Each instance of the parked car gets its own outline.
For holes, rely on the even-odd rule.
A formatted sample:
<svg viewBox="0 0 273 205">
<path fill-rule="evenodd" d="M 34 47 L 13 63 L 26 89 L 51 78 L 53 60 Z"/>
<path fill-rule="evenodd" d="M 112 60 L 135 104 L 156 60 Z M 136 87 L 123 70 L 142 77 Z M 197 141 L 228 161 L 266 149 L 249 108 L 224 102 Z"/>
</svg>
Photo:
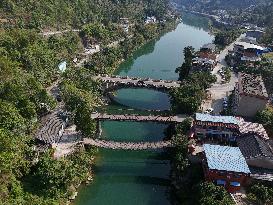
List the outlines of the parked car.
<svg viewBox="0 0 273 205">
<path fill-rule="evenodd" d="M 212 114 L 214 110 L 213 108 L 209 108 L 204 112 L 207 114 Z"/>
</svg>

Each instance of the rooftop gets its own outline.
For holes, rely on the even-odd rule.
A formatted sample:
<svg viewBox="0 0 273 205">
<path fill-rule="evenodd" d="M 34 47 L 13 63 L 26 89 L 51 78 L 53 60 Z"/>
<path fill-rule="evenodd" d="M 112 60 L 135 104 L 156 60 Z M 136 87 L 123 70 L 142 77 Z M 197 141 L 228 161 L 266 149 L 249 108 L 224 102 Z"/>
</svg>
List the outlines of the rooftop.
<svg viewBox="0 0 273 205">
<path fill-rule="evenodd" d="M 237 42 L 235 45 L 244 47 L 244 49 L 253 49 L 264 50 L 265 48 L 261 46 L 259 46 L 255 44 L 244 42 Z"/>
<path fill-rule="evenodd" d="M 209 43 L 204 45 L 200 48 L 203 49 L 209 49 L 214 51 L 216 49 L 216 45 L 212 43 Z"/>
<path fill-rule="evenodd" d="M 267 142 L 259 137 L 259 136 L 253 133 L 249 133 L 251 134 L 246 134 L 236 139 L 239 148 L 246 159 L 249 159 L 259 157 L 268 157 L 273 159 L 273 151 Z"/>
<path fill-rule="evenodd" d="M 254 133 L 265 140 L 268 140 L 269 138 L 267 133 L 263 125 L 258 123 L 248 122 L 247 122 L 242 118 L 238 117 L 239 125 L 239 130 L 241 134 Z"/>
<path fill-rule="evenodd" d="M 239 73 L 239 92 L 242 93 L 249 95 L 256 96 L 264 98 L 268 98 L 268 96 L 262 77 L 259 75 L 254 75 L 243 73 Z"/>
<path fill-rule="evenodd" d="M 216 145 L 204 144 L 203 146 L 209 169 L 211 169 L 223 171 L 228 171 L 244 173 L 248 174 L 250 171 L 245 159 L 243 155 L 238 147 L 233 147 Z"/>
<path fill-rule="evenodd" d="M 208 122 L 218 123 L 231 124 L 239 125 L 239 122 L 235 117 L 231 116 L 214 116 L 209 114 L 197 113 L 196 114 L 196 119 L 197 121 Z"/>
</svg>

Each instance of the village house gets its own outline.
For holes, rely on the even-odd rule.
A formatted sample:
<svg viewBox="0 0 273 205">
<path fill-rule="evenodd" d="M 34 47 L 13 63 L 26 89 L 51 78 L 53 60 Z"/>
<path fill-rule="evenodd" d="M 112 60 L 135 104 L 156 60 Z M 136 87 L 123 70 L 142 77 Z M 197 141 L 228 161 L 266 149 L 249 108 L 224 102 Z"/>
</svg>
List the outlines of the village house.
<svg viewBox="0 0 273 205">
<path fill-rule="evenodd" d="M 195 115 L 195 119 L 193 123 L 193 129 L 195 137 L 203 141 L 207 140 L 207 139 L 211 140 L 227 142 L 235 142 L 237 136 L 240 134 L 239 129 L 239 122 L 235 117 L 229 116 L 215 116 L 207 114 L 200 113 L 196 113 Z"/>
<path fill-rule="evenodd" d="M 157 21 L 156 17 L 154 16 L 148 17 L 150 16 L 146 17 L 145 24 L 156 23 Z"/>
<path fill-rule="evenodd" d="M 257 134 L 253 133 L 249 133 L 243 135 L 239 138 L 236 139 L 237 144 L 246 160 L 248 165 L 254 167 L 260 168 L 271 169 L 273 170 L 273 150 L 268 141 L 261 138 Z"/>
<path fill-rule="evenodd" d="M 205 179 L 214 183 L 217 185 L 224 186 L 228 192 L 234 192 L 239 191 L 246 182 L 250 175 L 250 170 L 243 155 L 238 147 L 233 147 L 216 145 L 204 144 L 203 146 L 204 152 L 204 156 L 202 161 L 202 165 L 204 173 Z"/>
<path fill-rule="evenodd" d="M 242 73 L 239 73 L 238 78 L 238 82 L 235 87 L 234 111 L 236 115 L 247 117 L 254 117 L 258 111 L 259 111 L 263 110 L 266 106 L 268 102 L 268 95 L 263 81 L 261 76 L 259 75 L 254 75 Z"/>
<path fill-rule="evenodd" d="M 246 37 L 250 37 L 255 39 L 256 40 L 260 40 L 261 38 L 265 33 L 263 30 L 253 29 L 252 30 L 248 30 L 246 33 Z"/>
<path fill-rule="evenodd" d="M 217 60 L 216 48 L 215 44 L 213 44 L 209 43 L 211 44 L 206 44 L 200 48 L 200 49 L 197 53 L 196 51 L 196 56 L 192 61 L 192 65 L 191 72 L 202 71 L 212 71 L 216 65 L 217 64 Z"/>
<path fill-rule="evenodd" d="M 265 51 L 266 53 L 266 48 L 257 45 L 252 43 L 244 42 L 239 42 L 235 43 L 233 51 L 235 56 L 242 62 L 252 62 L 261 61 L 261 56 Z"/>
<path fill-rule="evenodd" d="M 236 143 L 235 142 L 237 138 L 244 134 L 251 133 L 256 133 L 256 135 L 265 140 L 268 140 L 269 138 L 263 125 L 257 123 L 247 122 L 241 117 L 227 116 L 215 116 L 207 114 L 200 113 L 196 113 L 192 128 L 195 137 L 202 141 L 210 140 L 220 142 Z"/>
<path fill-rule="evenodd" d="M 128 18 L 120 18 L 120 24 L 121 28 L 125 31 L 124 32 L 128 33 L 129 32 L 130 22 Z"/>
</svg>

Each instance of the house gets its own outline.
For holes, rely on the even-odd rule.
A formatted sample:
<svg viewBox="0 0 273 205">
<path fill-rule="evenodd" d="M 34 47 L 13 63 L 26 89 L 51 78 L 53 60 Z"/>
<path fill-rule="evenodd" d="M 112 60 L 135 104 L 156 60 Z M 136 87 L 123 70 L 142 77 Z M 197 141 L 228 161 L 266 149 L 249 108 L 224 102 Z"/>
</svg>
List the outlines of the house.
<svg viewBox="0 0 273 205">
<path fill-rule="evenodd" d="M 195 115 L 195 119 L 193 123 L 193 127 L 194 135 L 201 140 L 211 139 L 212 140 L 228 142 L 235 142 L 237 136 L 240 134 L 239 129 L 239 121 L 236 117 L 230 116 L 215 116 L 207 114 L 200 113 L 196 113 Z"/>
<path fill-rule="evenodd" d="M 192 61 L 192 65 L 191 72 L 200 71 L 212 71 L 216 65 L 217 63 L 217 59 L 216 48 L 215 44 L 213 44 L 209 43 L 211 44 L 206 44 L 202 46 L 198 52 L 196 52 L 196 56 Z"/>
<path fill-rule="evenodd" d="M 266 48 L 257 45 L 252 43 L 244 42 L 238 42 L 234 44 L 234 49 L 233 49 L 235 56 L 241 60 L 241 61 L 246 62 L 252 62 L 261 61 L 261 59 L 260 55 L 264 53 L 266 50 Z"/>
<path fill-rule="evenodd" d="M 129 31 L 130 26 L 130 22 L 128 18 L 120 18 L 120 24 L 121 28 L 125 31 L 124 32 L 128 33 Z"/>
<path fill-rule="evenodd" d="M 246 37 L 256 38 L 254 39 L 258 40 L 262 38 L 261 37 L 266 33 L 264 31 L 255 29 L 253 30 L 248 30 L 246 33 Z"/>
<path fill-rule="evenodd" d="M 196 113 L 195 118 L 193 124 L 193 128 L 194 136 L 203 141 L 207 139 L 218 141 L 227 142 L 235 142 L 237 138 L 242 135 L 250 133 L 254 133 L 262 139 L 268 140 L 269 138 L 265 129 L 262 124 L 249 122 L 245 121 L 242 117 L 226 116 L 215 116 L 207 114 L 200 113 Z"/>
<path fill-rule="evenodd" d="M 250 166 L 259 168 L 272 169 L 273 171 L 273 150 L 268 141 L 261 138 L 257 134 L 253 133 L 247 133 L 249 134 L 245 134 L 239 138 L 236 139 L 237 144 L 246 160 L 247 164 Z"/>
<path fill-rule="evenodd" d="M 145 21 L 145 24 L 156 23 L 157 21 L 156 17 L 154 16 L 148 17 L 150 16 L 148 16 Z"/>
<path fill-rule="evenodd" d="M 208 58 L 200 57 L 195 57 L 194 59 L 193 57 L 192 63 L 191 72 L 204 71 L 212 71 L 216 65 L 217 64 L 216 61 Z"/>
<path fill-rule="evenodd" d="M 236 115 L 248 117 L 254 117 L 258 111 L 259 111 L 263 110 L 266 106 L 269 100 L 267 92 L 263 81 L 261 76 L 259 75 L 254 75 L 243 73 L 239 73 L 238 78 L 238 82 L 235 87 L 234 111 Z"/>
<path fill-rule="evenodd" d="M 223 186 L 227 189 L 228 192 L 232 192 L 239 191 L 241 187 L 245 184 L 247 180 L 250 175 L 250 171 L 245 159 L 243 155 L 238 147 L 234 147 L 215 145 L 205 144 L 203 145 L 204 153 L 204 157 L 202 163 L 205 179 L 214 183 L 218 185 Z"/>
</svg>

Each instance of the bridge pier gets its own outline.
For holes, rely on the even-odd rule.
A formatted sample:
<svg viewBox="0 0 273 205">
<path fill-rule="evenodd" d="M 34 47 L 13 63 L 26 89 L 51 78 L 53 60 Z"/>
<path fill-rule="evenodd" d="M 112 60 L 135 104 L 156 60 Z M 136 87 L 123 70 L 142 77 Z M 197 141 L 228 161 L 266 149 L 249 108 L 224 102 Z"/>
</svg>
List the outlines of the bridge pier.
<svg viewBox="0 0 273 205">
<path fill-rule="evenodd" d="M 96 120 L 96 133 L 97 137 L 100 137 L 102 133 L 102 131 L 101 124 L 99 120 Z"/>
</svg>

